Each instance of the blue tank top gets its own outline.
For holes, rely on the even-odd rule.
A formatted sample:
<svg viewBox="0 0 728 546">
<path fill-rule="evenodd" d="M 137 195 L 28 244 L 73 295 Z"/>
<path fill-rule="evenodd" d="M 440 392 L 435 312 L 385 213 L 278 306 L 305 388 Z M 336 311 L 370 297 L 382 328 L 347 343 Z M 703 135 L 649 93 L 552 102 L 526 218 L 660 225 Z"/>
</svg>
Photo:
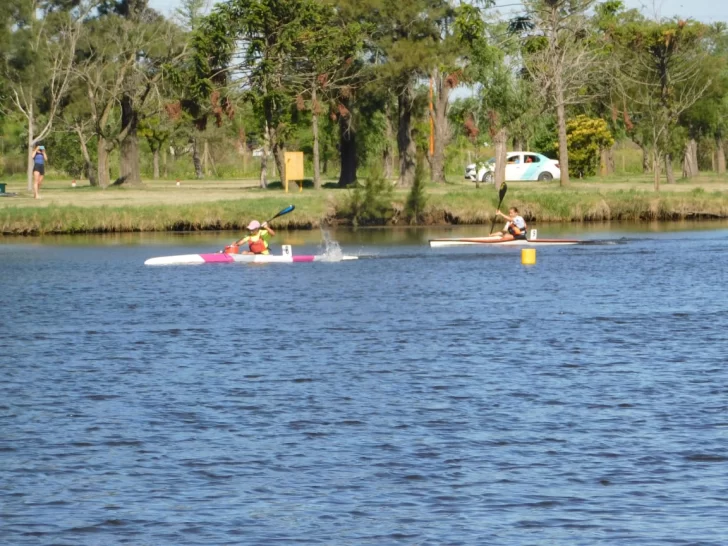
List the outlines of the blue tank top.
<svg viewBox="0 0 728 546">
<path fill-rule="evenodd" d="M 35 164 L 44 165 L 45 158 L 44 157 L 42 153 L 43 152 L 37 152 L 34 158 L 34 162 Z"/>
</svg>

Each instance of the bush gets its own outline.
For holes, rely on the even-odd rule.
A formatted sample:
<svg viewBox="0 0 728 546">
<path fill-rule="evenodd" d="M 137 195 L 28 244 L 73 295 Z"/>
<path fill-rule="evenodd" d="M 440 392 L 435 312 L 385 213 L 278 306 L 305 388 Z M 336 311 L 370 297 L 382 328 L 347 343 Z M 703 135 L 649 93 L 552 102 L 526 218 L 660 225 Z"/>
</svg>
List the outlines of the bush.
<svg viewBox="0 0 728 546">
<path fill-rule="evenodd" d="M 372 169 L 368 179 L 364 182 L 356 185 L 347 198 L 342 211 L 344 216 L 350 218 L 354 226 L 384 224 L 391 219 L 394 213 L 392 205 L 393 186 L 384 176 L 381 168 Z"/>
<path fill-rule="evenodd" d="M 580 115 L 567 122 L 567 137 L 570 174 L 582 177 L 595 175 L 599 166 L 601 150 L 614 145 L 614 140 L 605 121 L 598 118 L 590 118 L 584 115 Z"/>
<path fill-rule="evenodd" d="M 407 197 L 405 208 L 405 215 L 410 224 L 417 224 L 423 219 L 425 207 L 427 202 L 427 198 L 425 188 L 425 175 L 423 162 L 425 158 L 418 157 L 416 164 L 415 176 L 413 185 Z"/>
</svg>

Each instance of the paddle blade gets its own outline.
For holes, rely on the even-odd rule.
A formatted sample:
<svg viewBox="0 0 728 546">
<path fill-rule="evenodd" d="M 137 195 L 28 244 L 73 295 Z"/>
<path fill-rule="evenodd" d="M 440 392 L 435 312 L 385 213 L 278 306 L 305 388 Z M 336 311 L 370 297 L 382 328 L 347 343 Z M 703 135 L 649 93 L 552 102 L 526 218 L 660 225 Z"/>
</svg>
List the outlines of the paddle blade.
<svg viewBox="0 0 728 546">
<path fill-rule="evenodd" d="M 269 222 L 274 219 L 283 215 L 287 214 L 291 212 L 295 209 L 295 205 L 289 205 L 289 206 L 285 208 L 280 211 L 267 222 Z"/>
<path fill-rule="evenodd" d="M 504 181 L 501 185 L 499 192 L 499 198 L 500 202 L 502 202 L 506 194 L 507 190 L 507 185 Z"/>
</svg>

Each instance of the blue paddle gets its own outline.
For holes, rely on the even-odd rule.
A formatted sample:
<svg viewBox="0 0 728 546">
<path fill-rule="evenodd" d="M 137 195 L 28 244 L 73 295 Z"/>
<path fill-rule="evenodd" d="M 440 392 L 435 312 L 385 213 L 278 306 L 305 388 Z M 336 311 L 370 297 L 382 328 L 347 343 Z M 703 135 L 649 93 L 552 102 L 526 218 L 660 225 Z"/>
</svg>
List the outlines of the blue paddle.
<svg viewBox="0 0 728 546">
<path fill-rule="evenodd" d="M 262 224 L 261 225 L 270 223 L 274 219 L 289 213 L 293 211 L 296 207 L 294 205 L 290 205 L 280 211 L 268 220 Z M 219 251 L 219 252 L 223 252 L 226 250 L 221 250 L 223 251 Z"/>
<path fill-rule="evenodd" d="M 270 222 L 274 219 L 283 215 L 287 214 L 291 212 L 295 209 L 295 205 L 289 205 L 289 206 L 285 208 L 280 211 L 274 216 L 265 222 L 266 224 Z"/>
</svg>

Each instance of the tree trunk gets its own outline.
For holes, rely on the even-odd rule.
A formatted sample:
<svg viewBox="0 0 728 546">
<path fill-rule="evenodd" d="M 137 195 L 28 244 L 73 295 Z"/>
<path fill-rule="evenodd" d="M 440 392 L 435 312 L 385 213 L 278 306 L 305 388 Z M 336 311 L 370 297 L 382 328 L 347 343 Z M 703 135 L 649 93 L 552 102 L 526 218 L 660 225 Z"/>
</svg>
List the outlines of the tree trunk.
<svg viewBox="0 0 728 546">
<path fill-rule="evenodd" d="M 192 144 L 192 158 L 195 174 L 196 179 L 200 179 L 204 178 L 203 168 L 199 153 L 197 136 L 193 135 L 190 139 L 190 143 Z"/>
<path fill-rule="evenodd" d="M 659 192 L 660 188 L 660 162 L 661 158 L 656 147 L 653 151 L 653 168 L 654 190 Z"/>
<path fill-rule="evenodd" d="M 92 162 L 88 148 L 86 139 L 80 127 L 76 126 L 74 129 L 78 137 L 81 150 L 84 161 L 85 171 L 88 177 L 90 185 L 96 187 L 98 184 L 96 169 Z"/>
<path fill-rule="evenodd" d="M 666 178 L 668 184 L 675 184 L 675 178 L 673 170 L 672 161 L 672 155 L 669 153 L 665 154 L 665 160 Z"/>
<path fill-rule="evenodd" d="M 652 172 L 652 168 L 650 165 L 650 150 L 646 146 L 642 146 L 642 144 L 638 144 L 638 145 L 642 151 L 642 173 L 647 174 Z"/>
<path fill-rule="evenodd" d="M 610 175 L 616 173 L 616 149 L 617 145 L 615 142 L 607 151 L 607 174 Z"/>
<path fill-rule="evenodd" d="M 202 166 L 202 169 L 205 176 L 209 177 L 211 173 L 210 174 L 210 170 L 208 161 L 209 157 L 209 146 L 208 141 L 206 138 L 203 142 Z"/>
<path fill-rule="evenodd" d="M 403 187 L 411 187 L 414 182 L 416 167 L 416 145 L 412 135 L 412 118 L 414 102 L 414 91 L 410 81 L 398 96 L 398 125 L 397 136 L 398 150 L 400 161 L 400 171 L 398 184 Z"/>
<path fill-rule="evenodd" d="M 685 148 L 683 160 L 683 170 L 682 174 L 683 178 L 692 178 L 698 174 L 697 157 L 697 142 L 692 138 L 687 141 Z"/>
<path fill-rule="evenodd" d="M 505 181 L 505 175 L 507 159 L 507 152 L 508 134 L 506 128 L 501 128 L 496 133 L 493 138 L 495 150 L 495 171 L 493 174 L 493 179 L 496 190 L 499 190 Z"/>
<path fill-rule="evenodd" d="M 279 142 L 277 138 L 275 138 L 277 132 L 273 132 L 273 137 L 274 135 L 272 150 L 271 150 L 278 175 L 282 183 L 285 183 L 285 149 L 282 143 Z"/>
<path fill-rule="evenodd" d="M 33 128 L 34 124 L 34 120 L 32 108 L 31 108 L 28 115 L 28 128 L 27 151 L 27 163 L 26 168 L 28 191 L 31 192 L 34 190 L 33 183 L 33 173 L 34 159 L 32 153 L 35 145 Z"/>
<path fill-rule="evenodd" d="M 611 148 L 604 148 L 600 150 L 600 174 L 603 176 L 608 176 L 615 173 L 615 144 Z"/>
<path fill-rule="evenodd" d="M 318 190 L 321 189 L 320 155 L 319 150 L 319 122 L 317 96 L 315 79 L 312 88 L 312 125 L 313 147 L 313 177 L 314 189 Z"/>
<path fill-rule="evenodd" d="M 122 127 L 129 127 L 127 134 L 121 143 L 120 172 L 120 177 L 114 184 L 141 185 L 140 164 L 137 129 L 138 119 L 138 113 L 135 109 L 133 103 L 133 98 L 128 95 L 124 95 L 121 100 L 122 114 Z"/>
<path fill-rule="evenodd" d="M 338 184 L 341 187 L 346 187 L 356 182 L 357 178 L 357 170 L 358 164 L 357 155 L 356 134 L 348 101 L 343 104 L 349 114 L 339 116 L 339 131 L 340 137 L 339 142 L 339 146 L 341 162 L 341 169 Z"/>
<path fill-rule="evenodd" d="M 112 148 L 112 144 L 107 141 L 103 136 L 98 136 L 97 151 L 97 167 L 98 185 L 102 188 L 107 188 L 110 184 L 109 159 L 109 154 Z"/>
<path fill-rule="evenodd" d="M 724 143 L 722 137 L 718 136 L 716 139 L 716 156 L 717 170 L 718 174 L 724 174 L 726 171 L 726 157 Z"/>
<path fill-rule="evenodd" d="M 159 155 L 160 147 L 156 146 L 153 150 L 153 179 L 158 180 L 160 176 L 160 166 Z"/>
<path fill-rule="evenodd" d="M 446 76 L 436 71 L 435 78 L 437 95 L 434 105 L 435 110 L 434 115 L 434 152 L 431 162 L 432 169 L 431 174 L 431 179 L 433 182 L 446 183 L 445 168 L 445 153 L 446 147 L 450 139 L 450 130 L 447 116 L 449 103 L 449 99 L 451 88 Z"/>
<path fill-rule="evenodd" d="M 281 183 L 285 185 L 285 160 L 284 156 L 285 148 L 285 144 L 279 131 L 277 123 L 275 121 L 275 114 L 277 106 L 275 99 L 271 101 L 266 101 L 264 105 L 264 113 L 268 132 L 270 149 Z"/>
<path fill-rule="evenodd" d="M 514 136 L 513 141 L 513 151 L 523 151 L 525 150 L 525 146 L 523 138 L 519 136 Z"/>
<path fill-rule="evenodd" d="M 267 120 L 264 123 L 264 130 L 263 153 L 261 157 L 261 164 L 260 169 L 259 184 L 261 188 L 267 188 L 268 182 L 268 176 L 267 178 L 268 170 L 270 143 L 270 134 Z"/>
<path fill-rule="evenodd" d="M 394 166 L 394 156 L 392 147 L 393 135 L 393 129 L 391 119 L 390 101 L 388 99 L 385 105 L 385 140 L 386 140 L 383 151 L 383 158 L 384 176 L 386 180 L 391 180 L 393 176 Z"/>
<path fill-rule="evenodd" d="M 563 187 L 569 186 L 570 182 L 569 174 L 568 157 L 567 131 L 566 126 L 566 117 L 563 99 L 563 90 L 560 85 L 560 77 L 559 80 L 559 86 L 557 89 L 557 109 L 558 131 L 559 153 L 559 165 L 561 174 L 560 181 L 560 186 Z"/>
<path fill-rule="evenodd" d="M 162 175 L 165 179 L 168 177 L 167 146 L 162 146 Z"/>
</svg>

